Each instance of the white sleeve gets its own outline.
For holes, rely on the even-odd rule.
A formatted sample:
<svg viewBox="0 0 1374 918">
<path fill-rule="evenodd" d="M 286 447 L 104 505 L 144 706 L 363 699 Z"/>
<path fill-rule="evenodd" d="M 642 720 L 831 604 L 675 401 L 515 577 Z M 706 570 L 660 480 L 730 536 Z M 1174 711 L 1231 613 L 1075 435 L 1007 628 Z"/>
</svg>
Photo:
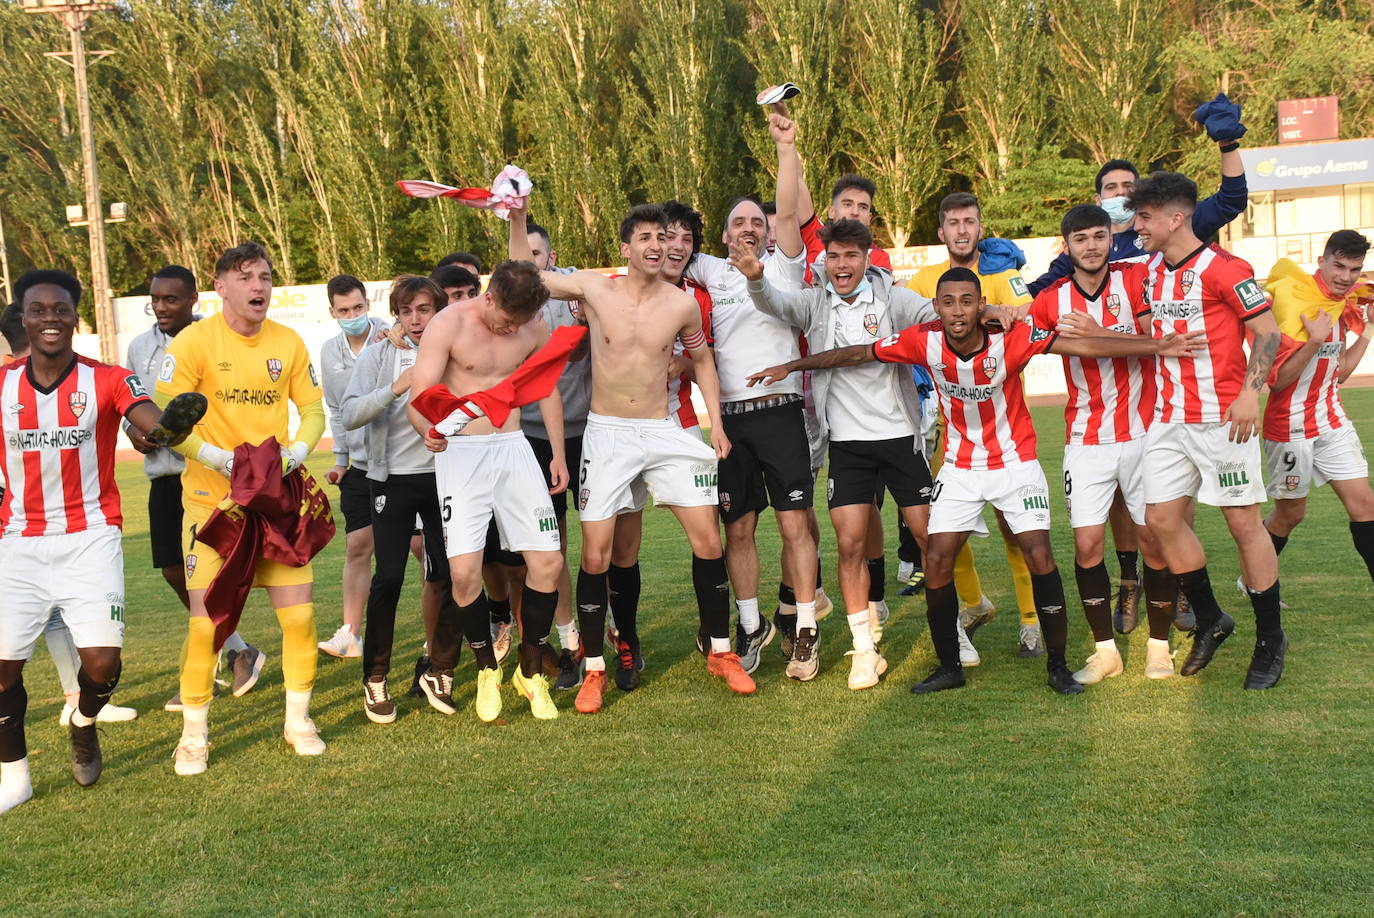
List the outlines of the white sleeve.
<svg viewBox="0 0 1374 918">
<path fill-rule="evenodd" d="M 728 267 L 728 262 L 717 256 L 702 253 L 698 253 L 691 261 L 684 273 L 686 279 L 703 288 L 709 288 L 712 283 L 716 283 Z"/>
<path fill-rule="evenodd" d="M 785 291 L 799 290 L 803 288 L 806 268 L 806 255 L 803 247 L 803 251 L 792 257 L 787 256 L 779 249 L 764 262 L 764 275 L 777 289 Z"/>
</svg>

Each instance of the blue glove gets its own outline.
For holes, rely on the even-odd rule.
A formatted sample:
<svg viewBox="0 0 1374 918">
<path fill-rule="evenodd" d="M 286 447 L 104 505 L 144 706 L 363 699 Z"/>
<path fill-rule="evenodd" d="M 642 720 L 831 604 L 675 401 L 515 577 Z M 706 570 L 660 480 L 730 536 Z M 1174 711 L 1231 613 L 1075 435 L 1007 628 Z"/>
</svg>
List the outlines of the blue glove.
<svg viewBox="0 0 1374 918">
<path fill-rule="evenodd" d="M 1219 143 L 1239 140 L 1247 132 L 1247 128 L 1241 123 L 1241 105 L 1230 102 L 1225 93 L 1219 93 L 1214 99 L 1198 107 L 1194 114 L 1194 120 L 1205 128 L 1210 139 Z"/>
<path fill-rule="evenodd" d="M 1026 264 L 1026 255 L 1012 240 L 992 237 L 981 240 L 977 246 L 980 254 L 978 274 L 989 275 L 1012 269 L 1019 269 Z"/>
</svg>

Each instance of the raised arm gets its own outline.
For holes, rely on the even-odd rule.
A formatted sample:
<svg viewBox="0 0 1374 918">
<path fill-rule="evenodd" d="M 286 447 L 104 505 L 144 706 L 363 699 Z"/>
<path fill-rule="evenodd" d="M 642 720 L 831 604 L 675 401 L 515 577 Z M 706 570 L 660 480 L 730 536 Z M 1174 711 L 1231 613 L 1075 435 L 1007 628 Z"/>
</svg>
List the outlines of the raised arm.
<svg viewBox="0 0 1374 918">
<path fill-rule="evenodd" d="M 796 146 L 796 123 L 780 114 L 769 114 L 769 129 L 776 146 L 778 163 L 774 226 L 777 247 L 786 257 L 795 258 L 803 252 L 804 246 L 801 235 L 798 208 L 798 191 L 801 184 L 801 170 L 800 159 Z"/>
<path fill-rule="evenodd" d="M 508 257 L 513 260 L 534 262 L 534 256 L 528 240 L 527 219 L 527 209 L 523 207 L 510 208 L 509 218 Z"/>
</svg>

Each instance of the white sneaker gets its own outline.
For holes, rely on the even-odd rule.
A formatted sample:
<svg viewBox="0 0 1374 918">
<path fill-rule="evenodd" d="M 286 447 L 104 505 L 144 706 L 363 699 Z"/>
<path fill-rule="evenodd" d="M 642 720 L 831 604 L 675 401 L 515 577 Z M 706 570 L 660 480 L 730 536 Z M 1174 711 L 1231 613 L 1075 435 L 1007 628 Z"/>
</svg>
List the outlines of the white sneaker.
<svg viewBox="0 0 1374 918">
<path fill-rule="evenodd" d="M 959 614 L 959 621 L 962 628 L 974 630 L 991 621 L 996 612 L 996 608 L 984 593 L 977 605 L 961 607 Z"/>
<path fill-rule="evenodd" d="M 878 684 L 880 677 L 887 669 L 887 662 L 876 649 L 867 651 L 851 650 L 845 654 L 852 657 L 850 673 L 848 679 L 848 685 L 851 690 L 859 690 L 872 687 Z"/>
<path fill-rule="evenodd" d="M 1023 623 L 1019 626 L 1018 649 L 1018 656 L 1022 658 L 1032 658 L 1044 655 L 1045 651 L 1045 645 L 1040 627 L 1037 623 L 1028 625 Z"/>
<path fill-rule="evenodd" d="M 915 570 L 915 566 L 913 562 L 899 561 L 897 572 L 897 579 L 899 583 L 906 583 L 911 577 Z"/>
<path fill-rule="evenodd" d="M 1249 590 L 1245 584 L 1242 576 L 1237 579 L 1236 584 L 1237 588 L 1244 596 L 1249 597 Z M 1287 610 L 1291 607 L 1285 602 L 1280 600 L 1279 604 L 1280 610 Z"/>
<path fill-rule="evenodd" d="M 1167 640 L 1150 639 L 1147 644 L 1145 676 L 1151 679 L 1166 679 L 1174 676 L 1175 672 L 1173 660 L 1174 655 L 1170 648 Z"/>
<path fill-rule="evenodd" d="M 885 600 L 880 600 L 876 602 L 877 620 L 880 625 L 885 625 L 890 618 L 890 610 Z"/>
<path fill-rule="evenodd" d="M 970 640 L 964 627 L 960 624 L 956 624 L 956 631 L 958 640 L 960 663 L 965 667 L 975 667 L 980 665 L 981 659 L 977 650 Z"/>
<path fill-rule="evenodd" d="M 362 654 L 361 646 L 357 636 L 353 634 L 347 625 L 341 625 L 330 639 L 318 643 L 319 650 L 331 656 L 338 658 L 359 658 Z"/>
<path fill-rule="evenodd" d="M 33 791 L 31 783 L 25 783 L 21 785 L 16 782 L 15 787 L 0 786 L 0 815 L 32 799 Z"/>
<path fill-rule="evenodd" d="M 294 728 L 289 724 L 284 725 L 284 737 L 287 743 L 292 746 L 298 755 L 305 756 L 319 756 L 326 750 L 326 746 L 320 737 L 317 728 L 311 719 L 306 717 L 302 723 Z"/>
<path fill-rule="evenodd" d="M 816 610 L 816 621 L 818 622 L 830 615 L 834 608 L 833 602 L 822 588 L 816 590 L 815 594 Z"/>
<path fill-rule="evenodd" d="M 884 619 L 879 611 L 873 603 L 868 609 L 870 633 L 873 641 L 875 645 L 881 641 L 884 631 L 883 623 Z"/>
<path fill-rule="evenodd" d="M 208 738 L 204 736 L 182 736 L 174 753 L 174 770 L 177 775 L 184 776 L 203 774 L 208 768 Z"/>
<path fill-rule="evenodd" d="M 1123 672 L 1123 663 L 1119 651 L 1114 644 L 1110 647 L 1097 647 L 1096 651 L 1088 657 L 1083 668 L 1073 673 L 1073 679 L 1080 684 L 1086 685 L 1095 684 L 1106 678 L 1116 677 Z"/>
<path fill-rule="evenodd" d="M 99 712 L 96 717 L 97 723 L 105 723 L 129 721 L 137 718 L 137 709 L 107 703 Z M 72 715 L 75 711 L 75 707 L 65 703 L 59 718 L 59 724 L 64 727 L 69 726 Z"/>
</svg>

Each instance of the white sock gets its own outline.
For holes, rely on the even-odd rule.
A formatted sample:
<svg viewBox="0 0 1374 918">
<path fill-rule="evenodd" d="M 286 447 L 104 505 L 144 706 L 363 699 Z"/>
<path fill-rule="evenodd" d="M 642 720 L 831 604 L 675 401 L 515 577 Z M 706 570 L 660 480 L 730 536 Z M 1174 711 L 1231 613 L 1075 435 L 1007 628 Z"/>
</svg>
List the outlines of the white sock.
<svg viewBox="0 0 1374 918">
<path fill-rule="evenodd" d="M 183 709 L 183 737 L 192 737 L 204 739 L 208 734 L 208 719 L 209 703 L 199 706 L 185 705 Z"/>
<path fill-rule="evenodd" d="M 866 608 L 864 611 L 847 615 L 848 624 L 851 632 L 854 649 L 860 651 L 871 651 L 875 649 L 870 628 L 870 613 Z"/>
<path fill-rule="evenodd" d="M 1169 643 L 1167 639 L 1159 639 L 1149 638 L 1147 644 L 1147 648 L 1160 647 L 1167 651 L 1169 648 Z"/>
<path fill-rule="evenodd" d="M 728 637 L 718 638 L 714 636 L 710 638 L 710 653 L 714 654 L 719 653 L 728 653 L 732 651 L 729 638 Z"/>
<path fill-rule="evenodd" d="M 606 670 L 604 656 L 599 655 L 594 657 L 589 656 L 585 658 L 585 667 L 588 672 L 603 672 Z"/>
<path fill-rule="evenodd" d="M 570 652 L 574 653 L 579 649 L 580 643 L 580 636 L 575 623 L 570 622 L 567 624 L 560 624 L 556 625 L 559 641 L 562 648 Z"/>
<path fill-rule="evenodd" d="M 1116 651 L 1119 655 L 1119 651 L 1115 643 L 1114 639 L 1110 639 L 1103 641 L 1096 641 L 1095 646 L 1097 650 L 1107 650 Z"/>
<path fill-rule="evenodd" d="M 249 645 L 238 635 L 237 630 L 228 636 L 225 641 L 223 647 L 226 650 L 240 652 L 249 648 Z"/>
<path fill-rule="evenodd" d="M 286 690 L 285 695 L 285 721 L 288 726 L 301 727 L 308 718 L 311 691 L 296 691 Z"/>
<path fill-rule="evenodd" d="M 32 796 L 32 787 L 27 756 L 17 761 L 0 763 L 0 814 L 29 800 Z"/>
<path fill-rule="evenodd" d="M 796 625 L 797 629 L 808 628 L 814 629 L 817 627 L 816 616 L 816 603 L 814 600 L 809 602 L 798 602 L 796 606 L 797 621 Z"/>
<path fill-rule="evenodd" d="M 761 623 L 757 597 L 749 599 L 737 599 L 736 603 L 738 611 L 740 625 L 746 633 L 752 634 L 760 629 Z"/>
<path fill-rule="evenodd" d="M 80 727 L 86 727 L 90 726 L 96 722 L 96 718 L 92 717 L 88 717 L 81 712 L 78 707 L 74 706 L 70 721 L 74 725 Z"/>
</svg>

